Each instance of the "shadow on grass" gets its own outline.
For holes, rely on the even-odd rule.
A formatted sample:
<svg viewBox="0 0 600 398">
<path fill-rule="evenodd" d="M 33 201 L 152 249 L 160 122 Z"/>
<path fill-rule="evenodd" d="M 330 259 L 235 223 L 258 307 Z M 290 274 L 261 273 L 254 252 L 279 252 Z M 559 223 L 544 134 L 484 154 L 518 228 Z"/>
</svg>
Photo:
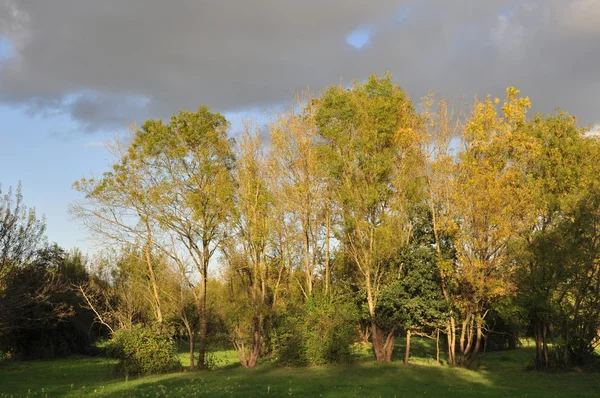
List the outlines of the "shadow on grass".
<svg viewBox="0 0 600 398">
<path fill-rule="evenodd" d="M 341 366 L 329 366 L 309 368 L 281 368 L 274 366 L 261 366 L 255 369 L 239 369 L 231 371 L 217 370 L 212 372 L 181 375 L 174 375 L 157 380 L 143 382 L 128 386 L 124 385 L 108 394 L 108 396 L 189 396 L 236 396 L 240 397 L 268 395 L 277 396 L 340 397 L 363 396 L 433 396 L 464 397 L 466 392 L 472 391 L 477 396 L 494 396 L 499 392 L 484 375 L 460 369 L 415 365 L 407 366 L 400 364 L 379 365 L 373 363 L 368 364 Z"/>
<path fill-rule="evenodd" d="M 82 388 L 99 388 L 108 384 L 117 383 L 115 368 L 116 361 L 102 358 L 74 357 L 66 359 L 39 361 L 10 362 L 5 365 L 0 373 L 0 396 L 17 396 L 34 395 L 64 396 Z"/>
<path fill-rule="evenodd" d="M 484 370 L 476 371 L 432 365 L 406 365 L 395 363 L 382 365 L 371 362 L 364 362 L 359 364 L 343 366 L 328 366 L 308 368 L 282 368 L 271 365 L 264 365 L 254 369 L 219 370 L 206 372 L 169 375 L 156 379 L 143 379 L 115 386 L 110 391 L 106 391 L 106 396 L 203 396 L 218 397 L 222 396 L 249 397 L 266 395 L 277 396 L 368 397 L 372 396 L 393 397 L 407 396 L 478 397 L 483 396 L 538 397 L 567 396 L 596 397 L 600 381 L 594 374 L 569 373 L 558 375 L 551 375 L 511 370 L 498 372 L 492 372 Z"/>
<path fill-rule="evenodd" d="M 407 366 L 398 361 L 388 364 L 378 364 L 366 357 L 361 361 L 350 365 L 324 366 L 304 368 L 282 368 L 267 360 L 254 369 L 244 369 L 237 363 L 228 363 L 213 371 L 185 372 L 137 378 L 124 379 L 114 375 L 115 361 L 98 358 L 75 358 L 64 360 L 15 363 L 5 365 L 0 372 L 0 397 L 16 396 L 62 396 L 81 397 L 91 395 L 117 397 L 130 396 L 149 397 L 181 396 L 234 397 L 275 396 L 332 397 L 409 396 L 462 397 L 481 396 L 540 397 L 563 396 L 576 397 L 597 396 L 600 389 L 600 379 L 597 374 L 577 373 L 550 374 L 522 371 L 521 360 L 532 354 L 529 348 L 503 352 L 487 353 L 482 361 L 485 365 L 476 370 L 439 366 L 427 361 L 431 346 L 425 341 L 422 345 L 416 344 L 414 362 Z M 403 352 L 401 341 L 396 350 Z M 222 353 L 226 358 L 231 353 Z"/>
</svg>

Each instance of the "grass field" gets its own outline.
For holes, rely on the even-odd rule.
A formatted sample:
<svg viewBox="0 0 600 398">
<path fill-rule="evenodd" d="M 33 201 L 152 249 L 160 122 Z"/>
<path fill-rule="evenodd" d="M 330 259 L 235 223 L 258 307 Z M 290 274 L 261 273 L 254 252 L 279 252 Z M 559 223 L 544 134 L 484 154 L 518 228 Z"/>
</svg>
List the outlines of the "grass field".
<svg viewBox="0 0 600 398">
<path fill-rule="evenodd" d="M 219 397 L 289 396 L 310 397 L 476 397 L 595 397 L 600 396 L 600 373 L 574 372 L 548 374 L 523 370 L 531 358 L 532 352 L 529 347 L 507 352 L 485 353 L 475 370 L 438 366 L 431 358 L 433 353 L 429 342 L 415 339 L 415 356 L 412 364 L 407 366 L 397 362 L 387 365 L 378 365 L 369 358 L 367 348 L 357 349 L 357 362 L 351 365 L 302 368 L 282 368 L 266 361 L 255 369 L 242 369 L 237 365 L 234 351 L 223 351 L 214 354 L 215 370 L 197 373 L 184 372 L 126 380 L 114 374 L 115 361 L 99 358 L 74 358 L 51 361 L 21 362 L 7 362 L 0 364 L 0 397 L 89 396 L 116 397 L 169 397 L 186 396 Z M 401 356 L 402 347 L 400 342 L 396 355 Z M 181 355 L 185 365 L 186 355 L 183 348 Z"/>
</svg>

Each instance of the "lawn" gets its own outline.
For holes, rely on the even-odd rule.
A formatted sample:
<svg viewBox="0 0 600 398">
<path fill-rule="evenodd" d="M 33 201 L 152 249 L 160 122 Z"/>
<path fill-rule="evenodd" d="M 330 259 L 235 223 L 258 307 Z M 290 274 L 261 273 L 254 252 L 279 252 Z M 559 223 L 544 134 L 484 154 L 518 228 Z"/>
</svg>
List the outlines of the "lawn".
<svg viewBox="0 0 600 398">
<path fill-rule="evenodd" d="M 353 365 L 300 368 L 281 368 L 265 360 L 255 369 L 242 369 L 235 363 L 235 352 L 223 351 L 214 354 L 215 370 L 197 373 L 184 372 L 125 380 L 114 373 L 114 361 L 100 358 L 72 358 L 63 360 L 7 363 L 0 364 L 0 397 L 42 396 L 165 397 L 190 396 L 223 397 L 284 396 L 319 397 L 469 397 L 473 396 L 504 397 L 586 397 L 600 396 L 600 373 L 577 372 L 549 374 L 522 370 L 532 355 L 530 347 L 512 351 L 485 353 L 476 370 L 439 366 L 432 360 L 430 342 L 417 340 L 414 363 L 407 366 L 398 361 L 387 365 L 378 365 L 365 356 L 367 349 L 357 350 L 357 360 Z M 401 356 L 401 344 L 396 355 Z M 182 351 L 182 360 L 187 359 Z"/>
</svg>

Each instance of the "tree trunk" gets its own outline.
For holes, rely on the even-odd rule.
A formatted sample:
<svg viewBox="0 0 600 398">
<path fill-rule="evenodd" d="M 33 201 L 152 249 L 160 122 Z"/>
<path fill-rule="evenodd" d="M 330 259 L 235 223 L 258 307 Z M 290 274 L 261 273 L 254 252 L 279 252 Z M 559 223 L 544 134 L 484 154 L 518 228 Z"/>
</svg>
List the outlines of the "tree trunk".
<svg viewBox="0 0 600 398">
<path fill-rule="evenodd" d="M 239 343 L 234 343 L 237 350 L 240 361 L 241 366 L 245 368 L 252 368 L 256 366 L 261 351 L 262 345 L 262 333 L 263 325 L 262 316 L 258 316 L 253 321 L 253 331 L 252 340 L 250 345 L 249 352 L 243 342 Z"/>
<path fill-rule="evenodd" d="M 198 311 L 200 318 L 198 350 L 198 368 L 201 370 L 205 369 L 205 359 L 206 347 L 207 325 L 206 313 L 205 302 L 205 298 L 202 299 L 202 304 Z"/>
<path fill-rule="evenodd" d="M 194 370 L 195 366 L 195 360 L 194 355 L 195 347 L 194 334 L 190 324 L 186 317 L 182 317 L 188 336 L 189 340 L 189 350 L 190 366 L 190 370 Z"/>
<path fill-rule="evenodd" d="M 207 329 L 207 313 L 206 309 L 207 297 L 207 272 L 208 264 L 205 263 L 203 268 L 202 283 L 202 287 L 200 301 L 200 305 L 198 311 L 200 319 L 198 352 L 198 368 L 201 370 L 205 369 L 205 361 Z"/>
<path fill-rule="evenodd" d="M 394 335 L 394 331 L 392 330 L 393 331 L 388 334 L 384 347 L 384 354 L 385 362 L 391 362 L 394 344 L 395 337 Z"/>
<path fill-rule="evenodd" d="M 473 362 L 477 357 L 481 346 L 481 342 L 483 335 L 482 329 L 483 323 L 481 316 L 477 316 L 476 322 L 476 331 L 475 344 L 473 349 L 469 356 L 466 358 L 464 363 L 465 367 L 469 368 Z"/>
<path fill-rule="evenodd" d="M 439 336 L 440 332 L 438 328 L 436 331 L 436 361 L 437 365 L 440 365 L 440 357 Z"/>
<path fill-rule="evenodd" d="M 144 251 L 145 253 L 145 259 L 147 264 L 149 276 L 151 283 L 153 291 L 154 307 L 156 318 L 158 323 L 162 323 L 163 320 L 160 297 L 151 256 L 152 232 L 149 224 L 146 221 L 147 235 L 147 243 Z"/>
<path fill-rule="evenodd" d="M 547 325 L 544 321 L 543 326 L 543 338 L 542 342 L 544 364 L 547 369 L 549 366 L 548 350 L 547 339 Z"/>
<path fill-rule="evenodd" d="M 357 327 L 359 334 L 360 338 L 360 342 L 363 344 L 368 344 L 371 333 L 371 329 L 370 326 L 367 326 L 363 329 L 359 324 Z"/>
<path fill-rule="evenodd" d="M 447 324 L 447 329 L 448 351 L 448 362 L 450 366 L 454 366 L 457 364 L 456 357 L 456 325 L 454 317 L 450 315 L 450 319 Z"/>
<path fill-rule="evenodd" d="M 306 224 L 304 234 L 304 256 L 306 284 L 307 286 L 306 292 L 308 297 L 312 297 L 312 272 L 310 264 L 310 238 L 308 228 Z"/>
<path fill-rule="evenodd" d="M 536 367 L 547 369 L 549 364 L 548 363 L 548 351 L 546 337 L 546 333 L 547 327 L 545 322 L 538 320 L 536 323 L 535 333 L 536 345 Z"/>
<path fill-rule="evenodd" d="M 330 260 L 330 219 L 329 208 L 327 208 L 326 221 L 326 242 L 325 265 L 325 294 L 327 295 L 329 294 L 330 274 L 329 262 Z"/>
<path fill-rule="evenodd" d="M 564 366 L 568 366 L 570 361 L 569 358 L 569 348 L 570 342 L 569 329 L 568 320 L 565 320 L 565 344 L 563 350 L 563 356 Z"/>
<path fill-rule="evenodd" d="M 376 325 L 375 321 L 372 321 L 371 326 L 371 337 L 374 355 L 377 362 L 390 362 L 393 350 L 394 336 L 394 329 L 389 333 L 384 340 L 384 332 Z"/>
<path fill-rule="evenodd" d="M 462 323 L 461 331 L 459 340 L 460 362 L 460 363 L 464 364 L 467 351 L 467 348 L 465 344 L 466 337 L 468 324 L 468 315 Z"/>
<path fill-rule="evenodd" d="M 406 332 L 406 348 L 405 353 L 404 364 L 408 364 L 409 362 L 410 353 L 411 333 L 410 329 L 409 328 Z"/>
</svg>

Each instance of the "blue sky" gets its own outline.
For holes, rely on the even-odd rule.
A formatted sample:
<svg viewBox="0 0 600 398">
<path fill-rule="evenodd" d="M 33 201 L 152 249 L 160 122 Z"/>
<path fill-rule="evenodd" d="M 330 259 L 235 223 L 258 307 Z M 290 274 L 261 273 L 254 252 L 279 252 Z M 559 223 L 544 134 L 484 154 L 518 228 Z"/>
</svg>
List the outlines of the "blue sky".
<svg viewBox="0 0 600 398">
<path fill-rule="evenodd" d="M 88 233 L 68 215 L 67 209 L 70 202 L 77 199 L 77 193 L 71 189 L 72 182 L 92 173 L 101 174 L 109 163 L 109 155 L 103 147 L 94 144 L 102 141 L 103 134 L 84 135 L 71 132 L 78 126 L 66 116 L 45 117 L 31 116 L 22 110 L 4 106 L 0 108 L 0 118 L 2 125 L 0 132 L 0 181 L 4 193 L 10 186 L 15 187 L 21 181 L 24 200 L 28 206 L 35 207 L 38 213 L 45 215 L 47 223 L 47 233 L 50 241 L 54 241 L 66 248 L 78 247 L 87 250 L 93 242 L 84 240 Z"/>
<path fill-rule="evenodd" d="M 78 197 L 70 187 L 76 179 L 105 171 L 112 160 L 103 145 L 133 121 L 140 123 L 147 118 L 165 118 L 179 109 L 195 110 L 203 103 L 226 114 L 236 133 L 242 117 L 258 118 L 264 124 L 263 111 L 290 105 L 294 93 L 309 87 L 314 94 L 326 86 L 389 71 L 415 102 L 431 90 L 452 98 L 492 95 L 501 96 L 507 86 L 514 85 L 533 100 L 533 111 L 548 113 L 559 107 L 577 115 L 582 124 L 600 124 L 600 76 L 597 71 L 600 58 L 600 0 L 417 0 L 306 0 L 302 2 L 262 0 L 248 2 L 213 0 L 203 2 L 148 0 L 79 0 L 28 1 L 2 0 L 0 4 L 0 182 L 4 191 L 22 181 L 25 202 L 47 216 L 48 238 L 66 248 L 93 249 L 85 230 L 68 215 L 68 205 Z"/>
<path fill-rule="evenodd" d="M 3 122 L 0 132 L 0 183 L 5 194 L 11 186 L 15 188 L 21 181 L 24 200 L 28 207 L 34 207 L 40 216 L 44 214 L 47 224 L 47 234 L 50 242 L 55 242 L 67 249 L 78 248 L 90 253 L 97 250 L 97 243 L 90 239 L 87 230 L 68 213 L 69 204 L 81 198 L 72 188 L 72 184 L 83 177 L 97 176 L 108 170 L 114 159 L 106 148 L 105 143 L 113 140 L 115 136 L 125 134 L 125 129 L 98 131 L 93 134 L 78 134 L 78 124 L 66 116 L 34 116 L 20 108 L 0 107 L 0 118 Z M 253 111 L 225 113 L 232 124 L 231 130 L 232 134 L 240 131 L 243 119 L 254 120 L 261 124 L 268 123 L 263 112 Z"/>
</svg>

